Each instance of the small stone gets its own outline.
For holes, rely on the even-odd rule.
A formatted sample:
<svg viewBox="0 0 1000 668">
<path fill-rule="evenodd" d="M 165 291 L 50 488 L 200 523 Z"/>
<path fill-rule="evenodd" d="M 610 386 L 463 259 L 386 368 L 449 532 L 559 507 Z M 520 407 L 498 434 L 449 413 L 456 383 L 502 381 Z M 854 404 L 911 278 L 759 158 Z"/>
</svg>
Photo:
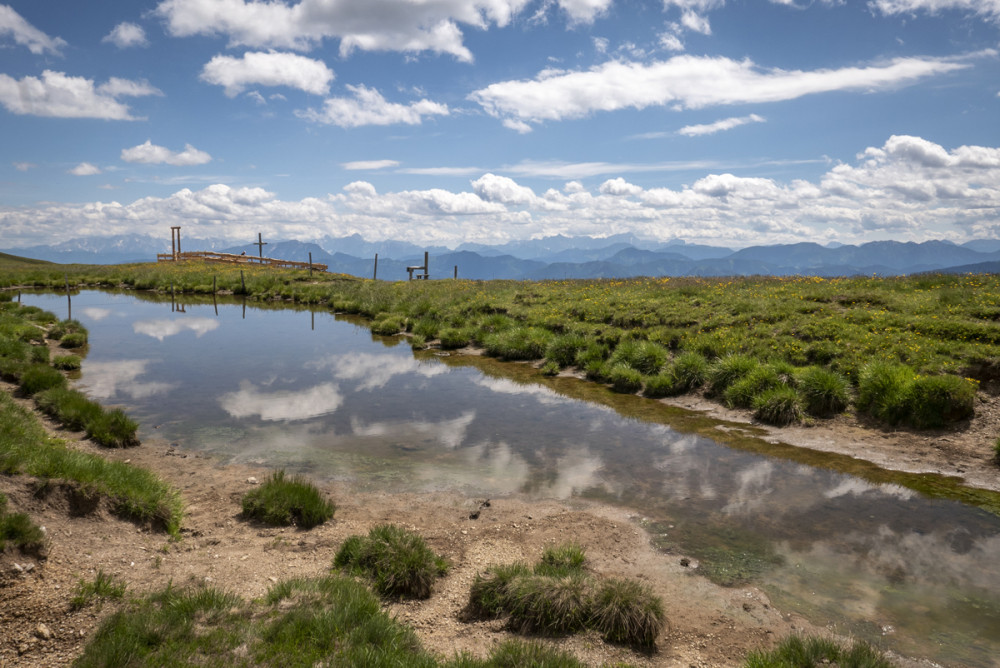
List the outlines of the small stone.
<svg viewBox="0 0 1000 668">
<path fill-rule="evenodd" d="M 687 567 L 691 564 L 689 559 L 685 557 L 680 559 L 680 565 L 683 567 Z"/>
<path fill-rule="evenodd" d="M 24 573 L 25 572 L 29 572 L 33 571 L 35 567 L 35 563 L 28 563 L 23 566 Z"/>
<path fill-rule="evenodd" d="M 252 476 L 247 478 L 246 482 L 249 484 L 254 485 L 258 484 L 258 480 L 256 477 Z"/>
<path fill-rule="evenodd" d="M 18 656 L 23 655 L 30 650 L 30 645 L 27 643 L 20 643 L 17 648 Z"/>
<path fill-rule="evenodd" d="M 19 564 L 15 562 L 14 562 L 11 568 L 14 571 L 20 573 L 24 572 L 24 568 Z"/>
<path fill-rule="evenodd" d="M 35 637 L 44 640 L 50 640 L 53 636 L 52 631 L 43 623 L 39 623 L 34 632 Z"/>
</svg>

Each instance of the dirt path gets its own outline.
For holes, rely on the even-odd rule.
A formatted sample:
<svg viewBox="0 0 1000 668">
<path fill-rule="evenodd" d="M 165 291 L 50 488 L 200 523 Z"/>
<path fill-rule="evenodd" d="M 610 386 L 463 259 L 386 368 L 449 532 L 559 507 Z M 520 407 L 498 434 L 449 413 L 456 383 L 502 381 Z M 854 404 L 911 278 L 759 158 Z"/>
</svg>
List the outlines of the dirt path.
<svg viewBox="0 0 1000 668">
<path fill-rule="evenodd" d="M 320 486 L 338 505 L 334 520 L 310 531 L 270 528 L 246 522 L 239 517 L 239 498 L 269 471 L 237 465 L 221 466 L 211 458 L 152 441 L 130 450 L 105 450 L 79 439 L 80 434 L 62 432 L 46 421 L 47 428 L 80 448 L 151 469 L 180 489 L 186 504 L 183 538 L 180 542 L 114 518 L 101 508 L 82 515 L 60 488 L 40 497 L 32 480 L 0 475 L 0 490 L 10 497 L 12 508 L 25 512 L 46 529 L 50 545 L 46 560 L 0 554 L 0 666 L 63 666 L 73 661 L 113 604 L 70 611 L 69 602 L 80 579 L 92 580 L 99 569 L 126 582 L 131 596 L 187 582 L 204 582 L 248 598 L 260 596 L 278 579 L 327 573 L 340 542 L 381 522 L 394 522 L 420 532 L 435 551 L 446 556 L 454 566 L 427 601 L 389 605 L 395 615 L 415 628 L 424 646 L 446 657 L 463 650 L 481 655 L 506 636 L 499 622 L 465 622 L 462 615 L 474 574 L 492 564 L 537 559 L 545 545 L 574 541 L 586 547 L 590 568 L 598 574 L 637 578 L 650 584 L 664 600 L 670 625 L 649 656 L 603 643 L 596 635 L 585 635 L 552 641 L 593 665 L 623 661 L 639 666 L 737 666 L 750 649 L 767 647 L 793 631 L 823 633 L 800 618 L 781 613 L 758 588 L 721 588 L 682 565 L 681 556 L 656 552 L 627 510 L 584 502 L 527 501 L 517 497 L 492 499 L 475 520 L 469 517 L 482 501 L 449 493 L 417 494 L 366 493 L 337 482 Z M 996 435 L 997 406 L 993 400 L 969 432 L 948 437 L 872 433 L 839 419 L 817 427 L 786 429 L 776 433 L 783 441 L 858 454 L 899 467 L 946 472 L 960 468 L 976 483 L 996 489 L 996 471 L 974 445 L 978 438 Z M 677 401 L 731 420 L 741 416 L 689 397 Z M 931 665 L 901 659 L 900 665 Z"/>
</svg>

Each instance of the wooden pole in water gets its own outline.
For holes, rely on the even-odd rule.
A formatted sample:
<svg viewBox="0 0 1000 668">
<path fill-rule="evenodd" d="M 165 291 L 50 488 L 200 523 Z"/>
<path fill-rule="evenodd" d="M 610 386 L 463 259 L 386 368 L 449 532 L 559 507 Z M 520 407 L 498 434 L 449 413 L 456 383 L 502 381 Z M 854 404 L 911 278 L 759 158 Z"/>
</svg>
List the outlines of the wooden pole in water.
<svg viewBox="0 0 1000 668">
<path fill-rule="evenodd" d="M 378 257 L 378 255 L 376 252 L 374 263 L 373 280 L 377 280 Z"/>
</svg>

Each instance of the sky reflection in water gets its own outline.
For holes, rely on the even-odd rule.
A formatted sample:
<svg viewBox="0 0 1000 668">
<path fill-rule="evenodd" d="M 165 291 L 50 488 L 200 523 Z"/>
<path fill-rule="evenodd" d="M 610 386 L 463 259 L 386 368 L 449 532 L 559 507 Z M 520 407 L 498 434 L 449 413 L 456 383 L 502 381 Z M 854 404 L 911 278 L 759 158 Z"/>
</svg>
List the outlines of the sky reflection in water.
<svg viewBox="0 0 1000 668">
<path fill-rule="evenodd" d="M 765 541 L 776 565 L 757 576 L 779 605 L 859 635 L 908 651 L 963 665 L 999 666 L 1000 646 L 1000 519 L 954 502 L 928 500 L 897 485 L 876 485 L 841 473 L 730 449 L 708 439 L 619 415 L 611 408 L 562 396 L 548 387 L 486 375 L 476 368 L 447 366 L 434 357 L 415 359 L 408 346 L 370 335 L 369 330 L 323 312 L 261 310 L 229 304 L 187 305 L 182 313 L 171 312 L 171 304 L 145 301 L 129 295 L 86 292 L 74 297 L 74 311 L 90 330 L 91 347 L 77 386 L 104 403 L 122 405 L 141 422 L 143 440 L 158 438 L 230 459 L 306 471 L 315 476 L 351 480 L 362 487 L 392 490 L 455 489 L 473 495 L 525 494 L 563 499 L 583 495 L 622 503 L 653 519 L 680 552 L 706 542 L 697 532 Z M 33 295 L 25 300 L 65 316 L 65 297 Z M 730 542 L 722 547 L 731 554 L 750 547 Z"/>
</svg>

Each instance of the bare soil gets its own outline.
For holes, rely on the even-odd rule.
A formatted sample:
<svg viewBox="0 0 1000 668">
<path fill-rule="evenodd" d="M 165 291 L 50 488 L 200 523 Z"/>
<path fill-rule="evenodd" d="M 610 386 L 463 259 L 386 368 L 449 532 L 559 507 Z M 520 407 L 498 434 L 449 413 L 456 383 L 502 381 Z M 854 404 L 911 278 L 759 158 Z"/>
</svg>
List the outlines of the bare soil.
<svg viewBox="0 0 1000 668">
<path fill-rule="evenodd" d="M 427 601 L 385 604 L 402 621 L 412 626 L 426 647 L 445 657 L 464 650 L 479 656 L 508 636 L 500 621 L 467 621 L 464 611 L 474 574 L 493 564 L 537 560 L 544 546 L 572 541 L 585 546 L 590 568 L 599 575 L 635 578 L 648 583 L 664 601 L 669 623 L 650 654 L 606 644 L 595 634 L 548 640 L 593 665 L 627 662 L 637 666 L 699 667 L 739 665 L 748 650 L 770 647 L 791 632 L 829 633 L 772 607 L 765 593 L 753 587 L 722 588 L 700 576 L 693 561 L 655 551 L 629 511 L 587 502 L 528 501 L 521 498 L 473 499 L 450 493 L 416 494 L 371 493 L 336 482 L 319 486 L 338 505 L 334 520 L 308 531 L 266 527 L 240 518 L 240 497 L 269 471 L 240 465 L 222 466 L 211 458 L 152 441 L 130 450 L 105 450 L 43 419 L 49 430 L 78 448 L 151 469 L 181 491 L 187 508 L 181 541 L 110 515 L 104 507 L 84 508 L 60 486 L 38 495 L 38 482 L 23 476 L 0 476 L 0 490 L 9 496 L 13 510 L 26 512 L 47 531 L 46 555 L 0 554 L 0 666 L 60 666 L 73 662 L 99 624 L 118 604 L 93 605 L 73 612 L 69 603 L 80 579 L 92 581 L 99 569 L 127 583 L 130 597 L 161 589 L 168 584 L 205 583 L 250 598 L 262 596 L 277 580 L 328 573 L 337 548 L 347 536 L 366 532 L 377 523 L 392 522 L 420 532 L 435 551 L 449 558 L 452 568 Z M 1000 406 L 994 396 L 985 398 L 974 421 L 963 430 L 933 435 L 874 431 L 845 416 L 810 426 L 772 430 L 772 436 L 787 443 L 859 456 L 893 469 L 953 473 L 978 486 L 999 489 L 997 470 L 989 461 L 1000 418 Z M 689 395 L 671 402 L 729 420 L 748 420 L 748 416 Z M 930 663 L 897 657 L 899 665 L 916 666 Z"/>
</svg>

